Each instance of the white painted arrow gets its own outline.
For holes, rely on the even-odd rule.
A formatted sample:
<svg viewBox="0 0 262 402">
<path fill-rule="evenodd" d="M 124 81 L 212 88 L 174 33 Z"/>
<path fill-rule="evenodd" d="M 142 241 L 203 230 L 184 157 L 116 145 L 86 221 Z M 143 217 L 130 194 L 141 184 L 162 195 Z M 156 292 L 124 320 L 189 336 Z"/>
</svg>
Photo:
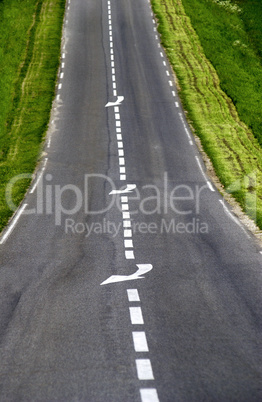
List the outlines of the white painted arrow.
<svg viewBox="0 0 262 402">
<path fill-rule="evenodd" d="M 136 188 L 136 185 L 134 184 L 128 184 L 126 187 L 126 189 L 120 190 L 113 190 L 108 194 L 110 195 L 115 194 L 119 194 L 128 193 L 132 191 Z"/>
<path fill-rule="evenodd" d="M 124 96 L 117 96 L 117 98 L 116 102 L 108 102 L 105 106 L 105 107 L 116 106 L 120 105 L 124 99 Z"/>
<path fill-rule="evenodd" d="M 143 275 L 151 270 L 152 270 L 153 266 L 150 264 L 136 264 L 138 268 L 138 269 L 134 274 L 128 275 L 113 275 L 111 276 L 106 280 L 99 285 L 105 285 L 111 283 L 121 282 L 126 281 L 139 279 L 143 279 L 144 277 Z"/>
</svg>

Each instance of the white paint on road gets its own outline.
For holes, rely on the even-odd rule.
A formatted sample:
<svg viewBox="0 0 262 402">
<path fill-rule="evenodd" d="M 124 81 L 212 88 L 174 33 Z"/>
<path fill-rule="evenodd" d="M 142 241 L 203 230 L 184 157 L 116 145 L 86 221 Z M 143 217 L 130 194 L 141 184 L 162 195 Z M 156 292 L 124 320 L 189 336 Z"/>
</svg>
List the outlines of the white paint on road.
<svg viewBox="0 0 262 402">
<path fill-rule="evenodd" d="M 219 200 L 219 201 L 222 205 L 225 212 L 233 222 L 237 224 L 244 232 L 247 237 L 247 238 L 251 238 L 250 237 L 243 226 L 242 226 L 241 222 L 237 219 L 237 217 L 232 214 L 230 210 L 229 210 L 225 204 L 224 198 L 223 200 Z"/>
<path fill-rule="evenodd" d="M 43 166 L 40 172 L 39 174 L 38 172 L 37 179 L 34 185 L 30 191 L 30 194 L 34 193 L 35 190 L 41 179 L 45 169 L 48 159 L 49 158 L 45 158 Z"/>
<path fill-rule="evenodd" d="M 154 377 L 152 368 L 151 363 L 149 359 L 136 359 L 136 361 L 137 375 L 139 380 L 154 380 Z"/>
<path fill-rule="evenodd" d="M 149 352 L 148 344 L 147 343 L 146 335 L 144 331 L 135 331 L 137 332 L 132 332 L 134 347 L 135 351 L 138 352 Z"/>
<path fill-rule="evenodd" d="M 136 185 L 134 184 L 127 184 L 126 188 L 122 190 L 112 190 L 109 194 L 109 195 L 118 194 L 123 194 L 132 192 L 136 187 Z"/>
<path fill-rule="evenodd" d="M 117 97 L 117 102 L 107 102 L 106 107 L 114 106 L 116 136 L 118 152 L 118 157 L 120 176 L 120 180 L 126 180 L 125 153 L 122 139 L 121 124 L 121 116 L 119 108 L 123 99 L 121 97 Z M 134 251 L 133 236 L 127 194 L 121 197 L 121 204 L 124 233 L 124 240 L 125 258 L 129 260 L 135 259 Z M 144 278 L 144 274 L 152 270 L 153 266 L 150 264 L 136 264 L 137 268 L 136 272 L 130 275 L 111 275 L 108 279 L 101 283 L 101 285 L 140 279 Z M 117 78 L 115 68 L 113 47 L 114 49 L 111 19 L 111 1 L 109 0 L 108 5 L 109 37 L 109 41 L 111 65 L 111 71 L 113 95 L 117 96 Z M 136 359 L 137 375 L 140 380 L 150 380 L 154 379 L 151 363 L 150 359 Z M 133 339 L 134 348 L 137 353 L 149 353 L 146 335 L 144 331 L 133 331 L 132 335 Z M 134 325 L 143 325 L 144 323 L 141 307 L 129 307 L 131 323 Z M 140 389 L 141 398 L 142 402 L 148 401 L 152 398 L 151 402 L 156 402 L 158 398 L 156 398 L 157 394 L 155 389 L 147 389 Z M 112 190 L 109 194 L 124 194 L 129 193 L 135 189 L 137 185 L 127 185 L 125 190 Z M 137 289 L 128 289 L 128 295 L 129 301 L 140 301 Z M 159 38 L 156 33 L 155 38 L 158 42 Z M 166 71 L 167 76 L 170 76 L 170 72 Z M 156 26 L 153 31 L 157 31 Z M 160 47 L 159 41 L 157 46 Z M 162 64 L 166 65 L 166 61 Z M 152 24 L 155 24 L 154 19 Z"/>
<path fill-rule="evenodd" d="M 131 280 L 144 279 L 145 277 L 140 275 L 143 275 L 152 270 L 153 266 L 150 264 L 136 264 L 137 268 L 138 267 L 137 271 L 133 274 L 129 275 L 113 275 L 108 278 L 108 279 L 101 283 L 101 285 L 103 285 L 111 283 L 127 281 Z M 129 221 L 124 221 L 127 222 Z"/>
<path fill-rule="evenodd" d="M 209 188 L 213 193 L 215 190 L 210 182 L 210 181 L 207 180 L 207 184 Z"/>
<path fill-rule="evenodd" d="M 139 294 L 137 289 L 127 289 L 128 298 L 129 302 L 139 302 L 140 300 Z"/>
<path fill-rule="evenodd" d="M 10 225 L 9 225 L 7 230 L 1 238 L 0 243 L 0 244 L 4 244 L 5 242 L 8 238 L 12 232 L 20 217 L 23 213 L 28 204 L 24 203 L 22 206 L 17 212 L 12 220 Z"/>
<path fill-rule="evenodd" d="M 127 203 L 123 203 L 121 207 L 122 209 L 122 211 L 128 211 L 129 209 L 129 204 Z"/>
<path fill-rule="evenodd" d="M 125 239 L 124 242 L 125 248 L 133 248 L 133 241 L 129 239 Z"/>
<path fill-rule="evenodd" d="M 145 389 L 140 389 L 141 401 L 144 402 L 159 402 L 158 393 L 157 395 L 157 390 L 153 388 L 143 388 Z"/>
<path fill-rule="evenodd" d="M 143 316 L 142 312 L 141 307 L 129 307 L 130 317 L 130 318 L 132 325 L 143 325 L 144 323 Z"/>
<path fill-rule="evenodd" d="M 109 107 L 113 106 L 114 107 L 118 105 L 122 105 L 121 104 L 124 100 L 124 96 L 117 96 L 117 100 L 114 102 L 108 102 L 105 106 L 105 107 Z"/>
<path fill-rule="evenodd" d="M 125 258 L 129 260 L 130 259 L 135 259 L 134 252 L 133 250 L 125 250 Z M 141 279 L 139 278 L 129 278 L 129 280 L 136 279 Z"/>
<path fill-rule="evenodd" d="M 197 163 L 204 178 L 210 190 L 214 192 L 215 191 L 210 182 L 209 182 L 203 169 L 199 159 L 198 156 L 195 156 Z"/>
<path fill-rule="evenodd" d="M 129 230 L 124 230 L 124 236 L 125 238 L 132 237 L 132 230 L 128 229 Z"/>
</svg>

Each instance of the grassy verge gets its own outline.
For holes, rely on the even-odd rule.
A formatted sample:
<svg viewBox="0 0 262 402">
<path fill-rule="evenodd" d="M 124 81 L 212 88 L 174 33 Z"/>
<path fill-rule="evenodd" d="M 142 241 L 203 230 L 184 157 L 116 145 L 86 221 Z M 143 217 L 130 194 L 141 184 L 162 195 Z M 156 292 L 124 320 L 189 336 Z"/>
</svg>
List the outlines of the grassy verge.
<svg viewBox="0 0 262 402">
<path fill-rule="evenodd" d="M 206 56 L 199 38 L 192 26 L 191 21 L 185 11 L 181 0 L 177 1 L 171 0 L 152 0 L 153 8 L 159 22 L 159 31 L 161 35 L 161 40 L 178 79 L 181 91 L 180 96 L 189 119 L 196 133 L 200 138 L 204 149 L 213 163 L 217 176 L 228 192 L 232 193 L 246 213 L 257 222 L 258 226 L 262 229 L 262 159 L 261 148 L 251 129 L 239 118 L 236 108 L 232 101 L 221 88 L 221 83 L 216 70 Z M 203 3 L 207 9 L 210 2 L 218 8 L 217 0 L 191 0 L 197 3 Z M 194 12 L 198 15 L 203 11 L 195 5 Z M 207 26 L 212 24 L 207 17 L 205 24 Z M 224 47 L 223 39 L 217 46 Z M 231 15 L 231 10 L 225 12 Z"/>
<path fill-rule="evenodd" d="M 1 93 L 0 98 L 0 172 L 1 181 L 0 186 L 0 231 L 5 226 L 12 213 L 5 200 L 5 193 L 8 182 L 18 174 L 33 173 L 41 151 L 41 145 L 49 119 L 51 106 L 55 91 L 56 78 L 59 62 L 62 26 L 65 4 L 65 0 L 4 0 L 0 5 L 0 67 L 1 71 L 0 78 Z M 13 200 L 16 205 L 20 203 L 29 184 L 31 179 L 20 180 L 13 190 Z"/>
<path fill-rule="evenodd" d="M 262 27 L 262 21 L 253 20 L 255 16 L 262 18 L 262 5 L 261 1 L 255 0 L 251 2 L 231 0 L 182 0 L 183 5 L 186 13 L 190 18 L 193 27 L 199 37 L 202 46 L 207 57 L 211 62 L 217 71 L 220 81 L 221 88 L 232 100 L 237 110 L 240 119 L 250 128 L 262 147 L 262 118 L 261 114 L 262 94 L 261 86 L 262 78 L 262 62 L 260 45 L 262 45 L 261 41 L 256 34 L 257 27 Z M 253 28 L 253 21 L 257 22 Z"/>
</svg>

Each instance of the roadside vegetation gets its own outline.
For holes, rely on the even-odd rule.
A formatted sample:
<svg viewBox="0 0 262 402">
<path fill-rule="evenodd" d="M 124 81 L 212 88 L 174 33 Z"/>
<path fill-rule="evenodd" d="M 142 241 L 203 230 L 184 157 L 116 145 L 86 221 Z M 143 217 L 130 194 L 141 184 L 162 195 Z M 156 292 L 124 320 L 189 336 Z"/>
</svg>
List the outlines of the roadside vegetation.
<svg viewBox="0 0 262 402">
<path fill-rule="evenodd" d="M 158 20 L 162 43 L 176 74 L 180 89 L 180 96 L 187 114 L 188 119 L 196 134 L 200 137 L 203 148 L 210 158 L 219 179 L 227 192 L 232 194 L 240 204 L 242 208 L 258 225 L 262 230 L 262 117 L 261 113 L 262 97 L 262 3 L 258 0 L 247 2 L 243 0 L 152 0 L 153 9 Z"/>
<path fill-rule="evenodd" d="M 12 213 L 5 200 L 5 193 L 8 182 L 17 175 L 27 173 L 33 173 L 41 153 L 41 146 L 48 124 L 52 101 L 54 97 L 57 73 L 59 64 L 61 37 L 63 18 L 66 0 L 2 0 L 0 4 L 0 134 L 0 232 L 6 224 Z M 22 180 L 15 187 L 12 195 L 15 204 L 19 205 L 30 183 L 30 179 Z"/>
</svg>

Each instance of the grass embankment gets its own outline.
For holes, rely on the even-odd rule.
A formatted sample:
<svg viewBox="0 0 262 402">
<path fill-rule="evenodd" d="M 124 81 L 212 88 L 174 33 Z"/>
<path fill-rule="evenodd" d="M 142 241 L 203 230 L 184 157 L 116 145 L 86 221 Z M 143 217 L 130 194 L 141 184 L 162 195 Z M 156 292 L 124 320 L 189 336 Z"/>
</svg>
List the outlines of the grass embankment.
<svg viewBox="0 0 262 402">
<path fill-rule="evenodd" d="M 251 38 L 247 35 L 245 26 L 237 7 L 233 7 L 234 3 L 227 0 L 223 1 L 224 7 L 221 6 L 222 0 L 185 0 L 181 1 L 167 0 L 152 0 L 153 8 L 159 22 L 162 43 L 177 76 L 181 90 L 180 96 L 189 119 L 196 133 L 200 138 L 204 149 L 212 161 L 217 175 L 227 191 L 232 193 L 239 202 L 244 211 L 262 228 L 262 155 L 259 140 L 262 145 L 261 114 L 258 108 L 261 96 L 262 68 L 255 41 L 250 45 Z M 198 36 L 192 25 L 191 20 L 185 11 L 183 4 L 202 34 Z M 247 118 L 246 125 L 239 117 L 235 104 Z M 217 71 L 208 59 L 218 60 Z M 256 139 L 250 128 L 256 127 Z M 244 83 L 250 83 L 249 88 L 243 88 Z M 230 93 L 230 97 L 221 89 L 221 85 L 228 94 Z M 221 78 L 217 73 L 221 71 Z"/>
<path fill-rule="evenodd" d="M 9 181 L 19 174 L 32 173 L 34 170 L 41 151 L 41 145 L 49 120 L 51 106 L 55 91 L 56 80 L 59 62 L 62 26 L 66 0 L 3 0 L 0 4 L 0 85 L 1 89 L 0 96 L 0 175 L 1 179 L 0 188 L 0 232 L 6 224 L 12 213 L 5 200 L 5 192 Z M 24 194 L 30 183 L 30 179 L 21 180 L 14 187 L 12 196 L 14 202 L 17 206 L 23 198 Z"/>
</svg>

